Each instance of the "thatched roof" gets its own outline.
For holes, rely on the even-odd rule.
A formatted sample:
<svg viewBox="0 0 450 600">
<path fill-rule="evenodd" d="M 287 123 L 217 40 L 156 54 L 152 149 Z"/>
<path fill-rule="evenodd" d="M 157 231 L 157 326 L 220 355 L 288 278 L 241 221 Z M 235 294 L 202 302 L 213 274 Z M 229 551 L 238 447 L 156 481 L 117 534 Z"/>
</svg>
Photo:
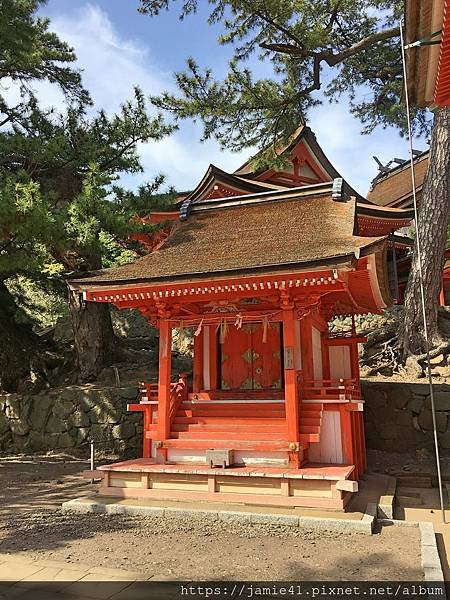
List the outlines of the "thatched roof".
<svg viewBox="0 0 450 600">
<path fill-rule="evenodd" d="M 236 204 L 223 208 L 194 208 L 187 221 L 177 222 L 165 243 L 160 249 L 130 264 L 101 271 L 91 277 L 82 280 L 83 284 L 101 284 L 134 281 L 148 281 L 185 280 L 192 276 L 212 276 L 222 273 L 241 273 L 257 270 L 269 271 L 285 266 L 294 266 L 305 269 L 314 264 L 331 265 L 341 262 L 343 258 L 353 259 L 383 240 L 383 237 L 370 238 L 353 235 L 355 223 L 355 199 L 342 202 L 333 200 L 329 188 L 308 196 L 292 193 L 293 197 L 272 199 L 270 194 L 257 202 L 246 202 L 243 196 L 236 198 Z"/>
</svg>

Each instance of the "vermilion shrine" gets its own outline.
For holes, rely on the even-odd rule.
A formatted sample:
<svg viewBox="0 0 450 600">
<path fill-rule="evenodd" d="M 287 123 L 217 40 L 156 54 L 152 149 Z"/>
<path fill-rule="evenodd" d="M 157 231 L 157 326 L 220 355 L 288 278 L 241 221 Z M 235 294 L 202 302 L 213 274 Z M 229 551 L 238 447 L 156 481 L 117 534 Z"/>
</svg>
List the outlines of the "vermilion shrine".
<svg viewBox="0 0 450 600">
<path fill-rule="evenodd" d="M 297 131 L 288 146 L 279 149 L 286 162 L 285 170 L 260 170 L 252 159 L 231 175 L 211 165 L 196 189 L 181 198 L 175 211 L 153 214 L 149 219 L 167 223 L 155 238 L 143 240 L 152 252 L 131 264 L 98 272 L 93 276 L 70 283 L 86 302 L 108 302 L 119 308 L 137 308 L 159 331 L 159 382 L 143 384 L 140 400 L 127 408 L 143 413 L 143 458 L 100 467 L 102 495 L 235 502 L 293 506 L 345 508 L 366 466 L 363 418 L 364 402 L 360 392 L 357 337 L 354 326 L 344 333 L 330 333 L 328 323 L 335 316 L 378 312 L 392 302 L 389 286 L 388 257 L 393 247 L 388 235 L 411 222 L 412 215 L 409 209 L 378 206 L 358 195 L 329 163 L 310 129 L 304 126 Z M 193 367 L 192 379 L 171 371 L 172 330 L 194 330 Z M 222 450 L 232 464 L 226 468 L 210 468 L 209 457 Z"/>
</svg>

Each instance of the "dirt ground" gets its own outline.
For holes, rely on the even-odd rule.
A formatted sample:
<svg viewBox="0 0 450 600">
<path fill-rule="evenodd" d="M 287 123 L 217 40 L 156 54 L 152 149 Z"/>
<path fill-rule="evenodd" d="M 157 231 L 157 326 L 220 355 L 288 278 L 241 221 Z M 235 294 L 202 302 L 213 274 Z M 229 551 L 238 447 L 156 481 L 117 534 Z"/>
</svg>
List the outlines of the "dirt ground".
<svg viewBox="0 0 450 600">
<path fill-rule="evenodd" d="M 68 564 L 93 564 L 97 566 L 130 569 L 161 577 L 197 580 L 215 579 L 248 580 L 262 579 L 279 580 L 422 580 L 418 529 L 386 527 L 371 537 L 365 535 L 293 530 L 287 527 L 271 525 L 240 525 L 179 518 L 164 519 L 63 513 L 59 508 L 62 501 L 90 493 L 92 486 L 80 477 L 80 472 L 88 466 L 84 461 L 62 456 L 37 456 L 17 458 L 8 457 L 0 459 L 0 557 L 4 554 L 64 562 Z"/>
</svg>

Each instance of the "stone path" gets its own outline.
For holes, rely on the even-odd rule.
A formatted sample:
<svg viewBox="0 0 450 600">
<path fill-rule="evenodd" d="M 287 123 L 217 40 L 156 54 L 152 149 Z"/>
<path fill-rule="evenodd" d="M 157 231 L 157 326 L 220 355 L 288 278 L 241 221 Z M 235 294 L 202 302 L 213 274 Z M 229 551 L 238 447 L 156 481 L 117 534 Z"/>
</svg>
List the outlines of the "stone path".
<svg viewBox="0 0 450 600">
<path fill-rule="evenodd" d="M 110 569 L 77 564 L 72 566 L 66 563 L 48 560 L 25 560 L 12 556 L 2 555 L 0 559 L 0 600 L 18 599 L 23 600 L 105 600 L 109 599 L 118 600 L 132 600 L 179 597 L 178 587 L 173 578 L 164 575 L 149 577 L 141 572 L 118 569 Z M 172 585 L 163 582 L 172 580 Z"/>
</svg>

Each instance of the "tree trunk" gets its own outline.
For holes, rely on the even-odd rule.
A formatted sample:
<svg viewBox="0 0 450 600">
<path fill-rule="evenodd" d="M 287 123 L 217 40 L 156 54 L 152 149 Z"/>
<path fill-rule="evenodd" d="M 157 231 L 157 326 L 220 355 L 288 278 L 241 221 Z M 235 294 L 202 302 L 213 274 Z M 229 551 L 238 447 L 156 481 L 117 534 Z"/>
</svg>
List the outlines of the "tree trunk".
<svg viewBox="0 0 450 600">
<path fill-rule="evenodd" d="M 422 254 L 422 269 L 426 316 L 430 346 L 437 345 L 441 340 L 438 328 L 438 300 L 441 287 L 448 227 L 450 216 L 450 107 L 445 107 L 436 111 L 431 142 L 428 168 L 424 181 L 418 215 L 419 224 L 416 233 L 420 241 Z M 399 334 L 399 342 L 405 358 L 410 354 L 423 354 L 426 350 L 421 299 L 418 251 L 415 243 L 412 262 L 404 304 L 404 316 Z"/>
<path fill-rule="evenodd" d="M 87 302 L 84 306 L 78 293 L 69 289 L 69 304 L 74 334 L 74 340 L 75 360 L 78 380 L 85 382 L 94 380 L 103 368 L 113 361 L 116 353 L 116 338 L 114 333 L 108 304 Z"/>
<path fill-rule="evenodd" d="M 40 339 L 33 331 L 30 325 L 25 322 L 20 322 L 20 318 L 24 319 L 24 315 L 21 315 L 13 297 L 3 281 L 0 281 L 0 391 L 16 392 L 21 383 L 28 379 L 33 368 L 32 363 L 40 347 Z"/>
<path fill-rule="evenodd" d="M 84 382 L 94 380 L 104 367 L 113 362 L 117 349 L 117 340 L 113 330 L 110 312 L 108 304 L 90 302 L 83 304 L 78 293 L 69 289 L 69 305 L 74 335 L 75 365 L 77 372 L 77 380 Z M 84 254 L 85 267 L 91 272 L 102 268 L 100 254 L 94 252 L 90 254 Z"/>
</svg>

